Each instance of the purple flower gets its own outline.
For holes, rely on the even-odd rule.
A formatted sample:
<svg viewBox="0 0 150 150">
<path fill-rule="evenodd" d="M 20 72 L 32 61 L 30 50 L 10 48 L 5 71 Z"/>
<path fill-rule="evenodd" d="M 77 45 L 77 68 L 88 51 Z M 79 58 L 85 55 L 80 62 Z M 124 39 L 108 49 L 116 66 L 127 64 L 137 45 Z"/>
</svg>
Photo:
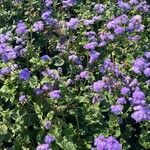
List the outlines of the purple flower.
<svg viewBox="0 0 150 150">
<path fill-rule="evenodd" d="M 28 68 L 26 68 L 22 70 L 19 75 L 19 78 L 26 81 L 29 80 L 31 74 Z"/>
<path fill-rule="evenodd" d="M 76 0 L 63 0 L 62 3 L 63 3 L 63 7 L 67 8 L 65 7 L 71 7 L 75 5 L 76 4 Z"/>
<path fill-rule="evenodd" d="M 7 62 L 16 58 L 17 56 L 17 54 L 13 48 L 9 47 L 2 47 L 2 52 L 1 52 L 0 53 L 2 53 L 2 57 L 3 62 Z M 1 46 L 0 48 L 1 49 Z M 1 51 L 1 50 L 0 50 L 0 51 Z"/>
<path fill-rule="evenodd" d="M 43 55 L 42 57 L 41 55 L 41 59 L 44 61 L 50 60 L 48 59 L 51 58 L 47 55 Z"/>
<path fill-rule="evenodd" d="M 144 71 L 144 75 L 147 77 L 150 77 L 150 68 L 146 68 Z"/>
<path fill-rule="evenodd" d="M 68 59 L 76 63 L 77 64 L 81 64 L 81 62 L 79 58 L 76 54 L 73 54 L 69 56 Z"/>
<path fill-rule="evenodd" d="M 33 91 L 37 94 L 35 95 L 39 95 L 43 94 L 44 91 L 40 88 L 37 88 Z"/>
<path fill-rule="evenodd" d="M 100 92 L 100 90 L 102 90 L 105 86 L 105 82 L 101 80 L 100 80 L 96 82 L 92 85 L 92 90 L 94 90 L 96 92 Z"/>
<path fill-rule="evenodd" d="M 128 39 L 132 41 L 138 41 L 142 38 L 138 35 L 134 35 L 136 36 L 128 36 Z"/>
<path fill-rule="evenodd" d="M 144 54 L 147 59 L 150 59 L 150 52 L 145 52 Z"/>
<path fill-rule="evenodd" d="M 37 150 L 49 150 L 49 144 L 40 144 L 42 145 L 38 145 L 36 149 Z"/>
<path fill-rule="evenodd" d="M 118 97 L 116 104 L 118 104 L 122 105 L 127 103 L 127 102 L 124 97 L 120 97 L 119 99 Z"/>
<path fill-rule="evenodd" d="M 49 18 L 46 20 L 46 24 L 50 26 L 56 26 L 58 24 L 58 20 L 53 18 Z"/>
<path fill-rule="evenodd" d="M 133 5 L 137 5 L 139 2 L 139 0 L 130 0 L 129 3 L 129 4 Z"/>
<path fill-rule="evenodd" d="M 127 29 L 129 31 L 133 31 L 134 30 L 138 32 L 140 32 L 144 30 L 144 25 L 140 24 L 142 23 L 142 16 L 140 15 L 136 15 L 132 17 L 129 22 Z"/>
<path fill-rule="evenodd" d="M 150 107 L 148 106 L 139 106 L 141 105 L 134 107 L 134 111 L 136 111 L 130 116 L 137 122 L 146 121 L 150 121 Z"/>
<path fill-rule="evenodd" d="M 89 63 L 91 64 L 97 60 L 98 60 L 98 59 L 100 55 L 100 53 L 96 51 L 92 50 L 88 53 L 90 53 L 90 58 Z"/>
<path fill-rule="evenodd" d="M 95 137 L 94 144 L 96 146 L 97 150 L 104 150 L 106 146 L 106 140 L 104 136 L 102 135 L 98 136 L 96 139 Z"/>
<path fill-rule="evenodd" d="M 48 7 L 52 7 L 50 6 L 54 3 L 53 2 L 52 0 L 45 0 L 45 6 Z"/>
<path fill-rule="evenodd" d="M 24 22 L 20 21 L 17 25 L 16 29 L 16 33 L 19 35 L 25 34 L 27 32 L 27 28 Z"/>
<path fill-rule="evenodd" d="M 93 22 L 100 21 L 101 20 L 101 16 L 93 16 L 92 20 L 95 21 Z"/>
<path fill-rule="evenodd" d="M 130 88 L 126 87 L 123 87 L 121 90 L 121 94 L 124 95 L 128 95 L 130 92 Z"/>
<path fill-rule="evenodd" d="M 113 21 L 109 21 L 106 25 L 108 29 L 114 29 L 118 26 L 118 22 L 115 21 L 117 20 L 111 20 Z"/>
<path fill-rule="evenodd" d="M 46 135 L 44 141 L 46 144 L 52 144 L 50 143 L 56 139 L 51 135 Z"/>
<path fill-rule="evenodd" d="M 49 76 L 55 80 L 58 80 L 60 78 L 59 74 L 57 70 L 52 70 L 48 69 L 42 72 L 43 77 L 44 76 Z"/>
<path fill-rule="evenodd" d="M 86 32 L 85 35 L 89 38 L 97 35 L 96 34 L 94 31 L 88 31 L 90 32 Z"/>
<path fill-rule="evenodd" d="M 119 24 L 123 24 L 123 25 L 128 23 L 129 19 L 129 17 L 125 14 L 124 14 L 120 16 L 115 19 L 114 21 L 118 23 Z"/>
<path fill-rule="evenodd" d="M 19 98 L 20 103 L 23 104 L 27 102 L 27 98 L 26 95 L 21 95 Z"/>
<path fill-rule="evenodd" d="M 133 71 L 137 74 L 143 73 L 142 72 L 144 69 L 146 64 L 146 60 L 144 58 L 140 57 L 141 58 L 137 58 L 134 62 L 132 68 Z"/>
<path fill-rule="evenodd" d="M 121 150 L 122 148 L 121 144 L 113 137 L 111 136 L 106 139 L 106 143 L 107 143 L 105 148 L 107 149 L 105 150 Z"/>
<path fill-rule="evenodd" d="M 80 76 L 82 79 L 86 79 L 86 81 L 89 77 L 90 73 L 87 71 L 82 71 L 80 74 Z"/>
<path fill-rule="evenodd" d="M 111 112 L 115 114 L 116 115 L 117 115 L 123 111 L 123 106 L 121 105 L 112 105 L 111 108 Z"/>
<path fill-rule="evenodd" d="M 124 33 L 125 31 L 126 30 L 122 27 L 118 27 L 114 30 L 115 34 L 119 35 Z"/>
<path fill-rule="evenodd" d="M 128 4 L 130 3 L 126 3 L 122 1 L 119 1 L 118 4 L 119 7 L 124 11 L 130 10 L 131 8 L 132 7 Z"/>
<path fill-rule="evenodd" d="M 4 43 L 10 41 L 11 41 L 12 37 L 11 38 L 12 34 L 9 30 L 8 32 L 7 32 L 4 34 L 0 34 L 0 43 Z"/>
<path fill-rule="evenodd" d="M 104 32 L 100 33 L 100 36 L 99 37 L 102 42 L 106 41 L 105 42 L 113 41 L 115 37 L 114 36 L 112 33 L 108 32 Z"/>
<path fill-rule="evenodd" d="M 141 1 L 136 7 L 137 10 L 144 12 L 149 12 L 150 10 L 150 5 L 148 5 L 146 1 Z"/>
<path fill-rule="evenodd" d="M 87 43 L 84 47 L 85 49 L 89 50 L 93 50 L 97 47 L 95 46 L 98 46 L 97 42 L 89 42 L 91 43 Z"/>
<path fill-rule="evenodd" d="M 102 14 L 104 11 L 105 10 L 105 6 L 101 4 L 97 4 L 94 6 L 94 10 L 98 13 Z"/>
<path fill-rule="evenodd" d="M 49 93 L 49 97 L 53 99 L 57 99 L 61 98 L 61 94 L 60 90 L 55 90 Z"/>
<path fill-rule="evenodd" d="M 0 70 L 0 74 L 4 75 L 8 75 L 11 71 L 11 68 L 7 67 L 2 68 Z"/>
<path fill-rule="evenodd" d="M 100 42 L 98 46 L 101 47 L 103 47 L 107 45 L 107 42 L 105 41 L 101 41 L 103 42 Z"/>
<path fill-rule="evenodd" d="M 45 11 L 44 13 L 43 11 L 41 18 L 44 20 L 46 20 L 51 16 L 52 12 L 50 11 Z"/>
<path fill-rule="evenodd" d="M 121 150 L 122 148 L 121 144 L 117 141 L 114 137 L 110 136 L 107 138 L 106 138 L 102 135 L 98 136 L 96 139 L 95 137 L 94 144 L 95 145 L 97 150 Z"/>
<path fill-rule="evenodd" d="M 137 79 L 133 79 L 133 80 L 129 85 L 130 88 L 135 87 L 138 85 Z"/>
<path fill-rule="evenodd" d="M 132 93 L 132 97 L 131 102 L 133 105 L 140 105 L 138 104 L 142 105 L 146 103 L 145 98 L 145 94 L 140 90 L 136 90 Z"/>
<path fill-rule="evenodd" d="M 90 20 L 86 19 L 88 20 L 84 20 L 84 25 L 89 26 L 89 25 L 93 25 L 95 21 L 92 19 Z"/>
<path fill-rule="evenodd" d="M 33 25 L 33 27 L 32 27 L 34 32 L 38 32 L 43 30 L 44 29 L 44 25 L 42 21 L 37 21 L 39 22 L 35 22 Z"/>
<path fill-rule="evenodd" d="M 53 85 L 49 83 L 45 83 L 42 88 L 42 90 L 46 91 L 51 90 L 49 91 L 53 90 Z"/>
<path fill-rule="evenodd" d="M 69 22 L 67 22 L 67 26 L 69 29 L 76 30 L 79 24 L 79 20 L 76 18 L 71 18 Z"/>
</svg>

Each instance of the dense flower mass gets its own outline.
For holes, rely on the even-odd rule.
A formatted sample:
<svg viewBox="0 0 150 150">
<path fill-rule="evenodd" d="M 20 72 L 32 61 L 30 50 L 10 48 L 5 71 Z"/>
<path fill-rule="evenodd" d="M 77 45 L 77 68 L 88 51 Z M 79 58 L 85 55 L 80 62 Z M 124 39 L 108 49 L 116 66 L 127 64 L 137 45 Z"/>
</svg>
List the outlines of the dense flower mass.
<svg viewBox="0 0 150 150">
<path fill-rule="evenodd" d="M 58 150 L 143 150 L 150 149 L 149 138 L 150 104 L 150 46 L 149 42 L 150 40 L 149 28 L 150 20 L 150 5 L 149 1 L 143 0 L 105 0 L 101 1 L 97 0 L 36 0 L 32 1 L 16 0 L 2 0 L 0 3 L 0 16 L 1 20 L 0 27 L 0 97 L 1 101 L 0 112 L 0 149 Z"/>
<path fill-rule="evenodd" d="M 107 138 L 102 135 L 98 136 L 96 139 L 95 137 L 94 144 L 95 145 L 97 150 L 105 150 L 103 149 L 108 150 L 121 150 L 122 148 L 121 144 L 113 137 L 112 136 L 108 137 Z"/>
<path fill-rule="evenodd" d="M 29 68 L 26 68 L 22 70 L 19 75 L 20 79 L 24 80 L 28 80 L 30 78 L 30 74 L 31 74 L 29 70 L 27 69 Z"/>
</svg>

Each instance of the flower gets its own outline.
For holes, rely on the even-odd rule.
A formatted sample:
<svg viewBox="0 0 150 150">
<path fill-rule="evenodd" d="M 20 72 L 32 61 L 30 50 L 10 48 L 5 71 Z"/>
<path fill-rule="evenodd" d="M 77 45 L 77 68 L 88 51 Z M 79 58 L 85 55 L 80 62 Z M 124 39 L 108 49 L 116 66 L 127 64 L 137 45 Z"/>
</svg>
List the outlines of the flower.
<svg viewBox="0 0 150 150">
<path fill-rule="evenodd" d="M 121 144 L 112 136 L 107 137 L 107 138 L 102 135 L 99 135 L 96 139 L 95 137 L 94 144 L 95 145 L 97 150 L 121 150 L 122 148 Z"/>
<path fill-rule="evenodd" d="M 144 71 L 144 75 L 147 77 L 150 77 L 150 68 L 146 68 Z"/>
<path fill-rule="evenodd" d="M 55 90 L 49 93 L 49 97 L 53 99 L 57 99 L 61 98 L 61 94 L 60 90 Z"/>
<path fill-rule="evenodd" d="M 58 24 L 58 20 L 53 18 L 47 18 L 46 23 L 47 25 L 52 26 L 56 26 Z"/>
<path fill-rule="evenodd" d="M 140 40 L 141 38 L 141 36 L 137 35 L 133 36 L 128 36 L 128 39 L 132 41 L 136 41 L 135 42 Z"/>
<path fill-rule="evenodd" d="M 145 98 L 145 94 L 140 90 L 136 90 L 132 93 L 132 97 L 131 102 L 133 105 L 137 105 L 141 104 L 142 105 L 146 103 Z"/>
<path fill-rule="evenodd" d="M 8 75 L 11 71 L 11 68 L 9 67 L 5 67 L 0 69 L 0 74 L 4 75 Z"/>
<path fill-rule="evenodd" d="M 134 106 L 134 111 L 136 112 L 132 113 L 131 118 L 132 118 L 137 122 L 145 121 L 149 121 L 150 119 L 150 107 L 148 106 L 143 106 L 139 105 L 135 107 Z"/>
<path fill-rule="evenodd" d="M 71 7 L 75 5 L 76 4 L 76 0 L 64 0 L 62 1 L 63 5 L 64 8 L 69 7 Z"/>
<path fill-rule="evenodd" d="M 94 144 L 96 146 L 97 150 L 103 150 L 105 148 L 106 144 L 106 140 L 104 136 L 102 135 L 98 136 L 96 139 L 95 137 Z"/>
<path fill-rule="evenodd" d="M 44 141 L 46 144 L 52 144 L 50 143 L 56 139 L 51 135 L 46 135 Z"/>
<path fill-rule="evenodd" d="M 78 18 L 71 18 L 69 22 L 67 22 L 67 26 L 69 29 L 76 30 L 79 24 L 79 22 Z"/>
<path fill-rule="evenodd" d="M 44 55 L 42 57 L 41 55 L 41 59 L 44 61 L 47 61 L 50 57 L 48 55 Z"/>
<path fill-rule="evenodd" d="M 97 4 L 94 6 L 94 10 L 98 13 L 102 14 L 104 12 L 105 8 L 106 7 L 102 4 Z"/>
<path fill-rule="evenodd" d="M 41 18 L 44 20 L 46 20 L 51 16 L 52 12 L 50 11 L 46 11 L 42 13 Z"/>
<path fill-rule="evenodd" d="M 100 80 L 96 82 L 92 85 L 92 90 L 94 90 L 96 92 L 100 92 L 100 90 L 102 90 L 104 88 L 105 84 L 105 82 L 101 80 Z"/>
<path fill-rule="evenodd" d="M 91 64 L 97 60 L 98 60 L 98 59 L 100 55 L 100 53 L 96 51 L 92 50 L 89 52 L 90 54 L 89 53 L 90 57 L 89 63 Z"/>
<path fill-rule="evenodd" d="M 49 76 L 55 80 L 58 80 L 60 77 L 58 71 L 53 69 L 54 70 L 47 69 L 41 73 L 43 74 L 41 75 L 45 76 Z"/>
<path fill-rule="evenodd" d="M 46 91 L 51 90 L 49 91 L 53 90 L 53 85 L 49 83 L 45 83 L 42 87 L 42 90 Z"/>
<path fill-rule="evenodd" d="M 86 81 L 89 77 L 89 74 L 91 74 L 87 71 L 82 71 L 81 73 L 80 71 L 80 76 L 82 79 L 86 79 Z"/>
<path fill-rule="evenodd" d="M 115 33 L 115 34 L 119 35 L 124 33 L 125 31 L 126 30 L 122 27 L 117 27 L 117 29 L 116 27 L 114 31 Z"/>
<path fill-rule="evenodd" d="M 150 59 L 150 52 L 145 52 L 144 54 L 147 59 Z"/>
<path fill-rule="evenodd" d="M 141 58 L 137 58 L 134 62 L 132 68 L 132 70 L 135 72 L 133 73 L 140 74 L 143 72 L 143 71 L 146 65 L 146 61 L 147 62 L 144 58 L 140 57 Z"/>
<path fill-rule="evenodd" d="M 98 44 L 97 42 L 89 42 L 91 43 L 88 43 L 83 47 L 87 50 L 94 50 Z"/>
<path fill-rule="evenodd" d="M 87 19 L 88 20 L 84 20 L 84 25 L 88 26 L 94 24 L 95 21 L 93 19 L 89 20 Z"/>
<path fill-rule="evenodd" d="M 38 145 L 36 149 L 37 150 L 49 150 L 49 144 L 40 144 L 42 145 Z"/>
<path fill-rule="evenodd" d="M 21 80 L 25 80 L 25 81 L 29 80 L 31 72 L 30 74 L 30 72 L 28 68 L 25 68 L 20 72 L 19 77 Z"/>
<path fill-rule="evenodd" d="M 141 1 L 136 7 L 137 10 L 144 12 L 149 12 L 150 10 L 150 5 L 148 5 L 146 1 Z"/>
<path fill-rule="evenodd" d="M 76 63 L 77 64 L 81 64 L 80 58 L 75 54 L 73 54 L 69 56 L 68 59 L 71 60 L 71 61 Z"/>
<path fill-rule="evenodd" d="M 26 95 L 21 95 L 19 98 L 20 103 L 23 104 L 27 102 L 27 98 Z"/>
<path fill-rule="evenodd" d="M 124 97 L 120 97 L 119 99 L 118 97 L 116 104 L 118 104 L 122 105 L 127 103 L 127 102 Z"/>
<path fill-rule="evenodd" d="M 15 30 L 18 35 L 21 35 L 26 33 L 27 32 L 27 28 L 24 22 L 22 21 L 20 21 L 17 25 L 16 30 Z"/>
<path fill-rule="evenodd" d="M 36 95 L 40 95 L 44 92 L 41 88 L 37 88 L 33 91 L 35 91 Z"/>
<path fill-rule="evenodd" d="M 123 106 L 121 105 L 112 105 L 111 108 L 111 112 L 115 114 L 116 115 L 117 115 L 122 112 L 123 108 Z"/>
<path fill-rule="evenodd" d="M 106 143 L 106 150 L 121 150 L 122 148 L 121 144 L 112 136 L 111 136 L 107 138 L 106 141 L 107 145 Z"/>
<path fill-rule="evenodd" d="M 45 0 L 45 5 L 46 7 L 50 7 L 53 3 L 53 1 L 51 0 Z"/>
<path fill-rule="evenodd" d="M 34 32 L 38 32 L 43 30 L 44 29 L 44 25 L 42 21 L 37 21 L 39 22 L 35 22 L 33 25 L 32 29 Z"/>
<path fill-rule="evenodd" d="M 139 2 L 139 0 L 130 0 L 129 3 L 129 4 L 133 5 L 137 5 Z"/>
<path fill-rule="evenodd" d="M 126 87 L 123 87 L 121 90 L 121 94 L 124 95 L 126 95 L 130 93 L 130 88 Z"/>
<path fill-rule="evenodd" d="M 124 11 L 126 11 L 131 9 L 131 5 L 130 7 L 129 3 L 126 3 L 122 1 L 118 1 L 118 6 Z"/>
</svg>

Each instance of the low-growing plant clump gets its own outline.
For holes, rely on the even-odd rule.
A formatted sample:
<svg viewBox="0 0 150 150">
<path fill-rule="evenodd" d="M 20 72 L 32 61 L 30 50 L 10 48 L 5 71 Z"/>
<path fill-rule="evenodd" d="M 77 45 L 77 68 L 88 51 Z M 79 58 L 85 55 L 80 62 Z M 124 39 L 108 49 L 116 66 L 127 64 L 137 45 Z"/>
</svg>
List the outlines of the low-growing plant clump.
<svg viewBox="0 0 150 150">
<path fill-rule="evenodd" d="M 0 149 L 3 150 L 94 150 L 143 150 L 150 149 L 150 93 L 149 89 L 150 85 L 150 2 L 145 0 L 0 0 L 0 103 Z"/>
</svg>

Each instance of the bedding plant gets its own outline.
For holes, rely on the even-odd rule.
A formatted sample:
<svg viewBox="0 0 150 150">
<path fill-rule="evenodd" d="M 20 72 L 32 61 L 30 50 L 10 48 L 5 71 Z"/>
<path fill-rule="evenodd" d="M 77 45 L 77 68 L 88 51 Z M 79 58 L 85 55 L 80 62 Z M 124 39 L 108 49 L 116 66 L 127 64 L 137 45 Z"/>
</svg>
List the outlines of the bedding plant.
<svg viewBox="0 0 150 150">
<path fill-rule="evenodd" d="M 53 0 L 1 0 L 0 3 L 0 104 L 0 149 L 3 150 L 106 150 L 145 150 L 150 149 L 150 93 L 149 89 L 150 85 L 150 4 L 148 0 Z"/>
</svg>

